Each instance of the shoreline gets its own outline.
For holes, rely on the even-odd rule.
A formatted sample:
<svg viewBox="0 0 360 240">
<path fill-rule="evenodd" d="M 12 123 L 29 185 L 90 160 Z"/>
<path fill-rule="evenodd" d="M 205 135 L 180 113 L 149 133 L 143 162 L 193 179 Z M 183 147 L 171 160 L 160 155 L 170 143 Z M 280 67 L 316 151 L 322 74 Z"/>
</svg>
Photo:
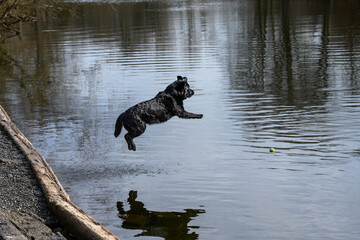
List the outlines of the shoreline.
<svg viewBox="0 0 360 240">
<path fill-rule="evenodd" d="M 0 218 L 0 240 L 15 239 L 53 239 L 65 240 L 80 239 L 96 240 L 100 239 L 119 240 L 118 238 L 99 223 L 74 204 L 72 202 L 43 156 L 35 149 L 31 143 L 21 132 L 11 120 L 0 104 Z M 16 233 L 11 230 L 21 230 Z"/>
<path fill-rule="evenodd" d="M 0 214 L 2 213 L 15 228 L 20 230 L 20 233 L 28 239 L 34 238 L 37 239 L 74 239 L 67 235 L 53 214 L 47 206 L 45 198 L 27 159 L 14 142 L 6 133 L 3 127 L 0 125 L 0 207 Z M 5 231 L 5 227 L 8 229 L 10 225 L 6 224 L 0 231 L 0 240 L 3 233 L 7 232 L 7 236 L 10 231 Z M 1 225 L 4 225 L 5 219 L 0 217 Z"/>
</svg>

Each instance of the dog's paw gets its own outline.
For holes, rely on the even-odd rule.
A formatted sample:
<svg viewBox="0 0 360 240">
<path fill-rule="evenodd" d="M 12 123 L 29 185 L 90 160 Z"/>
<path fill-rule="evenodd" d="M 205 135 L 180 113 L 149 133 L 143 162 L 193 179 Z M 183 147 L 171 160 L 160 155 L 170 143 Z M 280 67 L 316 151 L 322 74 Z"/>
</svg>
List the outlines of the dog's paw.
<svg viewBox="0 0 360 240">
<path fill-rule="evenodd" d="M 199 119 L 203 118 L 203 114 L 197 114 L 197 118 Z"/>
<path fill-rule="evenodd" d="M 131 152 L 132 149 L 132 151 L 136 151 L 136 145 L 134 144 L 128 144 L 128 148 Z"/>
</svg>

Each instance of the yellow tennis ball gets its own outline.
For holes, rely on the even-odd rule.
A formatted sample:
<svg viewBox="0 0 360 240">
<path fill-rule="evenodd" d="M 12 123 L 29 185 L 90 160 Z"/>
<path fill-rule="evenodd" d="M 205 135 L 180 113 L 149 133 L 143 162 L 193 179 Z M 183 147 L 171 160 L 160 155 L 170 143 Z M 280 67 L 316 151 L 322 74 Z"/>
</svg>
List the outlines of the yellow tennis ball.
<svg viewBox="0 0 360 240">
<path fill-rule="evenodd" d="M 274 151 L 275 153 L 275 148 L 270 148 L 269 151 L 273 153 Z"/>
</svg>

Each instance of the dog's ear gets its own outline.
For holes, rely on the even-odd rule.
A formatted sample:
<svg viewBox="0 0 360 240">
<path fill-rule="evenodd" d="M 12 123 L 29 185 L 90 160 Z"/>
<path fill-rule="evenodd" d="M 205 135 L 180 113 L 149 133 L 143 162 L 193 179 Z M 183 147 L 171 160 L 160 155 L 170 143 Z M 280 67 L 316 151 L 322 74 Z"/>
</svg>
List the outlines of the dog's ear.
<svg viewBox="0 0 360 240">
<path fill-rule="evenodd" d="M 176 92 L 177 95 L 182 93 L 183 90 L 186 82 L 182 80 L 181 80 L 179 81 L 178 81 L 175 88 Z"/>
<path fill-rule="evenodd" d="M 177 76 L 177 79 L 178 81 L 183 80 L 182 76 Z"/>
<path fill-rule="evenodd" d="M 187 82 L 187 77 L 183 77 L 182 80 L 185 82 Z"/>
</svg>

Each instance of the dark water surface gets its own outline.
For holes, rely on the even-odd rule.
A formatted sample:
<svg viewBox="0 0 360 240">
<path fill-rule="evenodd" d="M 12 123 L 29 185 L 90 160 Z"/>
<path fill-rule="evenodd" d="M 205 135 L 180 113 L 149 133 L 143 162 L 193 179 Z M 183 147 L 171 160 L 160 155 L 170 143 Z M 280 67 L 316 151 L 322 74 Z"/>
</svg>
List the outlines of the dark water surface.
<svg viewBox="0 0 360 240">
<path fill-rule="evenodd" d="M 23 38 L 11 38 L 0 44 L 0 102 L 19 127 L 47 159 L 74 202 L 122 239 L 153 239 L 157 237 L 165 239 L 325 239 L 360 239 L 360 1 L 315 1 L 275 0 L 205 1 L 170 1 L 109 4 L 67 4 L 70 8 L 58 12 L 60 18 L 23 25 Z M 178 76 L 186 75 L 195 92 L 193 97 L 185 101 L 187 111 L 205 114 L 203 119 L 189 120 L 174 118 L 164 124 L 148 126 L 145 134 L 135 140 L 138 151 L 129 152 L 122 135 L 116 140 L 113 135 L 114 123 L 119 113 L 138 102 L 152 98 Z M 269 147 L 275 147 L 275 153 L 269 153 Z"/>
</svg>

